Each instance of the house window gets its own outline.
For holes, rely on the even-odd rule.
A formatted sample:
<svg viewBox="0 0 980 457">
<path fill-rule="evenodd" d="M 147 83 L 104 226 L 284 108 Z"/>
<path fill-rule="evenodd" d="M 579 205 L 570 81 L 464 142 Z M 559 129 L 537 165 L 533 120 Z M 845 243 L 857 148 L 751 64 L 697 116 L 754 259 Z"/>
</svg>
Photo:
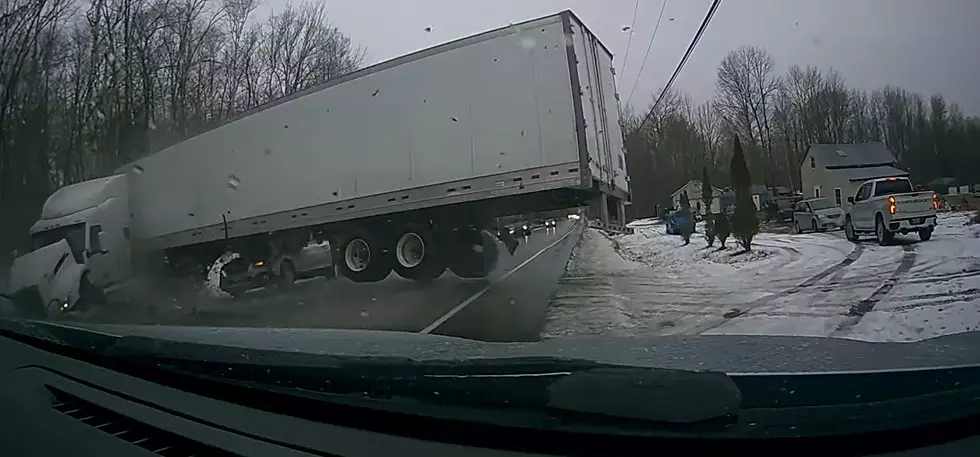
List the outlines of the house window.
<svg viewBox="0 0 980 457">
<path fill-rule="evenodd" d="M 619 155 L 618 157 L 618 161 L 619 169 L 621 170 L 625 170 L 624 159 L 622 155 Z"/>
<path fill-rule="evenodd" d="M 835 188 L 834 190 L 835 202 L 838 207 L 842 206 L 842 192 L 841 188 Z"/>
<path fill-rule="evenodd" d="M 815 169 L 815 159 L 814 157 L 810 157 L 809 161 L 810 163 L 810 167 L 811 169 Z"/>
<path fill-rule="evenodd" d="M 819 185 L 814 185 L 813 190 L 813 194 L 814 198 L 821 198 L 822 193 L 821 190 L 821 186 Z"/>
</svg>

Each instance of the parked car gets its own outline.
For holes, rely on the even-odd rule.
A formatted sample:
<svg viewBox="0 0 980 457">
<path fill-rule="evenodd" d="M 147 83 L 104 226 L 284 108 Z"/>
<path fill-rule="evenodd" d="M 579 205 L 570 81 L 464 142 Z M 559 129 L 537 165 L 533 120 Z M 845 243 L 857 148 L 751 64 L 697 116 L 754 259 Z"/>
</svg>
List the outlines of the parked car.
<svg viewBox="0 0 980 457">
<path fill-rule="evenodd" d="M 848 206 L 845 215 L 845 230 L 847 238 L 852 241 L 857 241 L 862 233 L 874 233 L 880 245 L 890 244 L 896 233 L 908 234 L 916 231 L 923 242 L 929 240 L 937 223 L 936 211 L 939 204 L 938 196 L 932 191 L 914 191 L 910 179 L 903 177 L 890 177 L 871 180 L 864 182 L 853 196 L 847 198 Z"/>
<path fill-rule="evenodd" d="M 829 199 L 823 198 L 813 198 L 815 199 L 802 200 L 796 204 L 792 219 L 795 232 L 799 234 L 806 230 L 815 232 L 842 228 L 844 223 L 844 211 L 840 208 L 834 205 Z"/>
<path fill-rule="evenodd" d="M 681 228 L 685 226 L 685 224 L 691 224 L 692 222 L 688 220 L 690 216 L 686 216 L 678 211 L 679 212 L 674 212 L 668 215 L 666 219 L 666 233 L 669 235 L 681 235 Z"/>
</svg>

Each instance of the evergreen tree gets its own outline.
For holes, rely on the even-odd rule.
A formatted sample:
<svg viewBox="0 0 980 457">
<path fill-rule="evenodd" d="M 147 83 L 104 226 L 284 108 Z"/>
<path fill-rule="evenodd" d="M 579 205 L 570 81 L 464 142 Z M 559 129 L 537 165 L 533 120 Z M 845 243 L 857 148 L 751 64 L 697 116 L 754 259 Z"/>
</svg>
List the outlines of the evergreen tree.
<svg viewBox="0 0 980 457">
<path fill-rule="evenodd" d="M 707 167 L 703 167 L 702 172 L 702 180 L 701 195 L 705 210 L 705 215 L 704 219 L 705 223 L 705 236 L 709 247 L 713 246 L 716 233 L 715 231 L 714 216 L 712 212 L 711 206 L 713 198 L 713 192 L 709 174 L 708 175 Z"/>
<path fill-rule="evenodd" d="M 705 208 L 706 214 L 711 214 L 711 208 L 713 197 L 713 193 L 712 186 L 708 172 L 707 167 L 702 168 L 702 200 Z"/>
<path fill-rule="evenodd" d="M 757 209 L 751 197 L 751 176 L 746 164 L 741 144 L 739 138 L 735 135 L 733 153 L 730 165 L 731 179 L 735 194 L 735 209 L 731 222 L 731 231 L 745 251 L 750 251 L 753 237 L 758 233 L 759 225 L 756 213 Z"/>
</svg>

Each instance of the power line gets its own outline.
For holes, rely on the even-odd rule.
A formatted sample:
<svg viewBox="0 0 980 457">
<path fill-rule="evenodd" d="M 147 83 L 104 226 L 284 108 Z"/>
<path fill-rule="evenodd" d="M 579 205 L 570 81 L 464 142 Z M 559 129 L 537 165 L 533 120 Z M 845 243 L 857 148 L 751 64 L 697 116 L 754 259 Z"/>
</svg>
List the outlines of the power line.
<svg viewBox="0 0 980 457">
<path fill-rule="evenodd" d="M 639 0 L 636 0 L 635 4 L 634 9 L 633 17 L 630 25 L 628 41 L 626 49 L 623 58 L 623 63 L 621 67 L 620 74 L 624 74 L 627 58 L 629 53 L 635 25 L 638 8 L 639 4 Z"/>
<path fill-rule="evenodd" d="M 687 50 L 658 98 L 647 114 L 643 118 L 639 125 L 638 131 L 642 129 L 645 123 L 650 117 L 662 101 L 692 53 L 711 20 L 719 5 L 722 0 L 714 0 L 707 14 Z"/>
<path fill-rule="evenodd" d="M 662 4 L 654 30 L 647 47 L 645 55 L 642 61 L 641 66 L 633 86 L 627 99 L 627 105 L 631 101 L 632 97 L 641 78 L 644 67 L 652 47 L 652 45 L 657 34 L 667 2 L 667 0 L 664 0 Z"/>
</svg>

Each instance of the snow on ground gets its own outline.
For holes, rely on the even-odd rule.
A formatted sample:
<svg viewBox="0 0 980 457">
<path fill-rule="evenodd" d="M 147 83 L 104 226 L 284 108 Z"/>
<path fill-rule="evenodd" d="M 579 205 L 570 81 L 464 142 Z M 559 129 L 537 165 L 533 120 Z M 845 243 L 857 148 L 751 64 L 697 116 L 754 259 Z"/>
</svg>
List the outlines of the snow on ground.
<svg viewBox="0 0 980 457">
<path fill-rule="evenodd" d="M 680 237 L 666 235 L 664 224 L 647 219 L 629 224 L 636 232 L 630 235 L 608 236 L 597 230 L 588 229 L 573 254 L 549 311 L 545 337 L 583 334 L 647 335 L 652 334 L 748 334 L 830 336 L 875 341 L 910 341 L 980 328 L 980 225 L 966 225 L 969 218 L 965 213 L 941 213 L 939 225 L 930 242 L 920 242 L 917 235 L 900 236 L 895 246 L 879 246 L 872 239 L 851 244 L 840 231 L 802 235 L 770 233 L 758 234 L 752 251 L 742 255 L 732 239 L 726 249 L 708 248 L 702 234 L 694 234 L 690 245 L 684 246 Z"/>
</svg>

